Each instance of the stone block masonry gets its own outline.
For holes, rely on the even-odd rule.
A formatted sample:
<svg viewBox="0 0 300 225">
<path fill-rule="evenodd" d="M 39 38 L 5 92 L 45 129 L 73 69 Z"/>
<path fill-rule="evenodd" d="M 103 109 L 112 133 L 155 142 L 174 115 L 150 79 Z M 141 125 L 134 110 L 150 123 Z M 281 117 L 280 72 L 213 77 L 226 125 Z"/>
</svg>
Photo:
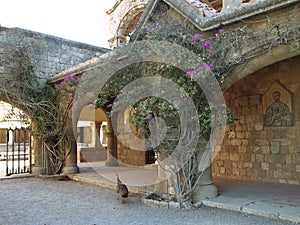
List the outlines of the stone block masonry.
<svg viewBox="0 0 300 225">
<path fill-rule="evenodd" d="M 218 176 L 238 179 L 251 180 L 257 180 L 280 183 L 296 184 L 300 184 L 300 119 L 300 107 L 299 103 L 300 93 L 300 79 L 299 75 L 300 67 L 300 56 L 276 63 L 252 74 L 237 82 L 231 87 L 227 89 L 224 95 L 228 106 L 236 115 L 239 119 L 235 123 L 227 127 L 227 132 L 220 151 L 215 159 L 213 163 L 213 175 Z M 282 92 L 291 93 L 292 103 L 291 111 L 292 113 L 292 126 L 267 126 L 264 122 L 265 111 L 263 109 L 268 108 L 264 105 L 263 98 L 271 87 Z M 288 93 L 281 99 L 286 102 L 288 101 Z"/>
<path fill-rule="evenodd" d="M 11 63 L 4 60 L 7 53 L 7 46 L 17 47 L 17 43 L 20 41 L 28 42 L 31 47 L 31 52 L 30 59 L 34 66 L 34 70 L 36 75 L 42 82 L 46 82 L 50 78 L 54 77 L 58 73 L 78 64 L 82 63 L 94 57 L 105 53 L 109 51 L 109 49 L 107 49 L 78 42 L 40 33 L 35 32 L 18 28 L 4 28 L 0 33 L 0 58 L 1 62 L 0 67 L 0 75 L 9 75 Z"/>
</svg>

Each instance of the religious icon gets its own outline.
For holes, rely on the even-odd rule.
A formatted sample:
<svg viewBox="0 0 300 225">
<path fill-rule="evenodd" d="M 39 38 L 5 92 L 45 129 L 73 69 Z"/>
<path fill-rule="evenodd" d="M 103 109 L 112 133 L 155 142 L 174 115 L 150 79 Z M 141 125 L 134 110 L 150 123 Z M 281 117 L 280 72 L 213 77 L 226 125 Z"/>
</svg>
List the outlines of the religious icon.
<svg viewBox="0 0 300 225">
<path fill-rule="evenodd" d="M 265 125 L 270 126 L 291 126 L 292 124 L 291 111 L 288 105 L 281 101 L 281 93 L 279 90 L 275 90 L 272 94 L 273 99 L 273 103 L 269 105 L 266 109 L 265 113 L 264 120 Z"/>
</svg>

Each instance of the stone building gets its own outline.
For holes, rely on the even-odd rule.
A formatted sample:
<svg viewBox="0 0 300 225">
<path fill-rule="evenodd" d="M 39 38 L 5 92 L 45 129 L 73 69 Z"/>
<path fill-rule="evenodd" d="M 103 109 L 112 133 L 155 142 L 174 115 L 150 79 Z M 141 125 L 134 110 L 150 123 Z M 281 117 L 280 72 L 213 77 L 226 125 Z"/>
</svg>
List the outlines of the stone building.
<svg viewBox="0 0 300 225">
<path fill-rule="evenodd" d="M 84 62 L 109 51 L 109 49 L 99 47 L 73 41 L 53 36 L 18 28 L 7 28 L 1 27 L 0 36 L 0 77 L 1 81 L 10 80 L 6 78 L 11 76 L 14 72 L 16 58 L 13 58 L 17 51 L 23 47 L 27 48 L 27 53 L 34 68 L 33 69 L 37 79 L 41 84 L 45 84 L 50 79 L 60 72 Z M 44 173 L 45 170 L 42 165 L 43 160 L 42 155 L 42 149 L 39 140 L 34 140 L 34 144 L 33 148 L 34 154 L 34 173 Z M 11 103 L 11 100 L 15 97 L 14 94 L 19 92 L 13 88 L 15 87 L 6 88 L 3 82 L 0 93 L 0 100 L 2 101 Z M 2 143 L 6 141 L 6 130 L 4 129 L 0 135 L 5 134 L 1 141 Z M 20 109 L 26 114 L 26 110 Z M 77 152 L 75 148 L 73 152 Z M 86 118 L 82 118 L 84 121 Z"/>
<path fill-rule="evenodd" d="M 254 42 L 250 43 L 241 50 L 245 55 L 254 50 L 257 51 L 257 55 L 249 60 L 234 67 L 233 71 L 226 77 L 224 95 L 227 107 L 234 112 L 238 119 L 233 125 L 228 125 L 221 149 L 216 156 L 212 163 L 212 176 L 217 177 L 225 177 L 238 179 L 268 181 L 277 183 L 300 184 L 300 180 L 299 126 L 298 96 L 300 81 L 298 77 L 299 69 L 299 50 L 293 51 L 290 46 L 283 39 L 275 44 L 269 51 L 265 50 L 263 45 Z M 179 1 L 175 0 L 157 1 L 148 1 L 146 6 L 145 1 L 134 1 L 124 0 L 118 2 L 108 13 L 110 17 L 112 38 L 110 42 L 113 46 L 120 46 L 136 36 L 130 34 L 136 26 L 140 30 L 151 26 L 157 21 L 166 29 L 170 29 L 168 21 L 176 21 L 173 30 L 183 24 L 191 25 L 203 35 L 216 33 L 220 28 L 228 30 L 246 26 L 256 31 L 264 29 L 269 30 L 271 36 L 275 34 L 271 30 L 275 28 L 288 38 L 289 34 L 278 30 L 290 27 L 295 39 L 299 47 L 299 1 L 225 1 Z M 282 110 L 274 96 L 277 92 L 283 105 L 286 105 L 284 114 L 280 114 Z M 138 26 L 133 25 L 139 17 Z"/>
<path fill-rule="evenodd" d="M 207 169 L 205 175 L 196 192 L 195 200 L 217 196 L 217 191 L 213 183 L 213 177 L 217 177 L 285 183 L 299 185 L 300 181 L 299 126 L 299 110 L 298 103 L 300 81 L 298 77 L 299 67 L 299 1 L 270 0 L 254 1 L 231 1 L 227 0 L 219 1 L 202 0 L 204 1 L 152 0 L 146 1 L 120 0 L 107 12 L 110 16 L 111 26 L 110 30 L 112 37 L 109 41 L 112 48 L 126 46 L 126 43 L 142 39 L 141 31 L 158 23 L 167 31 L 179 32 L 182 27 L 190 27 L 196 32 L 207 36 L 216 34 L 220 28 L 227 30 L 249 28 L 254 35 L 259 35 L 261 30 L 268 32 L 268 36 L 258 36 L 252 39 L 248 37 L 247 42 L 239 50 L 228 55 L 228 59 L 235 60 L 242 57 L 248 57 L 246 61 L 242 61 L 236 64 L 225 79 L 223 91 L 226 105 L 237 117 L 237 121 L 226 127 L 225 137 L 220 146 L 216 145 L 216 151 L 211 164 Z M 147 164 L 147 157 L 143 151 L 138 152 L 127 148 L 117 140 L 113 133 L 109 133 L 108 154 L 106 165 L 111 166 L 119 164 L 115 160 L 131 165 L 140 166 Z M 81 70 L 97 66 L 97 61 L 81 66 Z M 118 127 L 123 127 L 125 114 L 118 121 Z M 67 73 L 64 72 L 51 81 L 56 82 Z M 291 50 L 291 43 L 295 43 L 296 51 Z M 79 68 L 73 68 L 72 72 L 80 72 Z M 73 166 L 77 163 L 73 157 Z"/>
<path fill-rule="evenodd" d="M 218 177 L 300 185 L 300 131 L 300 109 L 298 105 L 300 94 L 300 79 L 298 75 L 300 70 L 299 31 L 300 0 L 294 0 L 217 0 L 199 0 L 195 1 L 185 0 L 119 0 L 112 9 L 107 12 L 110 16 L 110 26 L 111 37 L 109 41 L 112 48 L 125 46 L 129 43 L 143 39 L 143 31 L 158 24 L 167 31 L 180 33 L 182 27 L 188 27 L 196 33 L 206 36 L 215 35 L 220 29 L 245 31 L 245 26 L 250 33 L 244 32 L 246 41 L 238 51 L 229 53 L 227 60 L 248 59 L 240 61 L 231 68 L 229 74 L 225 77 L 223 91 L 226 106 L 237 116 L 237 120 L 232 124 L 226 126 L 225 136 L 220 145 L 218 140 L 213 144 L 215 148 L 211 165 L 206 169 L 205 174 L 195 193 L 195 201 L 216 196 L 217 191 L 212 179 Z M 144 166 L 149 158 L 144 151 L 137 152 L 124 146 L 112 131 L 112 122 L 107 117 L 94 122 L 95 128 L 106 119 L 108 126 L 107 166 L 118 166 L 118 161 L 136 166 Z M 111 57 L 114 67 L 126 66 L 127 54 L 116 59 L 109 53 L 70 68 L 61 72 L 49 80 L 50 83 L 58 83 L 67 75 L 71 73 L 79 75 L 89 70 L 102 66 L 100 59 Z M 77 154 L 75 146 L 66 162 L 64 173 L 78 173 L 77 160 Z M 117 120 L 120 129 L 125 129 L 126 113 Z M 107 74 L 105 72 L 97 74 L 99 79 Z M 164 186 L 159 188 L 166 190 Z"/>
</svg>

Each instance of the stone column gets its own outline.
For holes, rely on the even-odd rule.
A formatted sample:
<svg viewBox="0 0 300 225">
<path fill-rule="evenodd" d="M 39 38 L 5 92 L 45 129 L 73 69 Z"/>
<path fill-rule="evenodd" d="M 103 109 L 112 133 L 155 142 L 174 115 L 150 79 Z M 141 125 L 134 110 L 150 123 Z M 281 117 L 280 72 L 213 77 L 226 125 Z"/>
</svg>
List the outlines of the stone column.
<svg viewBox="0 0 300 225">
<path fill-rule="evenodd" d="M 196 203 L 201 201 L 201 200 L 213 198 L 217 196 L 217 188 L 213 182 L 212 179 L 212 173 L 211 166 L 209 166 L 204 172 L 201 179 L 199 183 L 194 191 L 193 196 L 193 201 Z"/>
<path fill-rule="evenodd" d="M 65 165 L 62 170 L 62 173 L 67 174 L 72 174 L 79 173 L 79 169 L 77 165 L 77 144 L 73 131 L 72 123 L 72 119 L 70 116 L 67 120 L 67 124 L 66 125 L 68 130 L 67 131 L 67 135 L 70 142 L 70 152 L 66 159 Z"/>
<path fill-rule="evenodd" d="M 42 141 L 41 141 L 35 137 L 34 136 L 33 147 L 33 158 L 34 158 L 33 162 L 34 164 L 32 168 L 32 174 L 37 175 L 44 175 L 45 173 L 45 168 L 43 167 L 42 160 L 43 162 L 42 153 Z"/>
<path fill-rule="evenodd" d="M 89 147 L 95 147 L 96 145 L 96 137 L 97 135 L 96 130 L 96 126 L 94 121 L 92 121 L 91 124 L 91 142 Z"/>
<path fill-rule="evenodd" d="M 175 189 L 173 183 L 173 178 L 168 165 L 166 164 L 162 161 L 160 161 L 158 166 L 157 169 L 157 179 L 154 185 L 154 191 L 158 193 L 175 195 Z"/>
<path fill-rule="evenodd" d="M 200 202 L 205 199 L 213 198 L 217 196 L 217 188 L 213 182 L 212 179 L 211 158 L 211 151 L 209 148 L 200 152 L 198 155 L 198 161 L 200 162 L 198 166 L 198 172 L 204 171 L 201 178 L 199 183 L 194 191 L 193 196 L 193 200 L 196 205 L 199 201 Z"/>
<path fill-rule="evenodd" d="M 32 121 L 33 139 L 33 147 L 32 145 L 33 156 L 34 160 L 33 161 L 34 166 L 32 168 L 32 174 L 37 175 L 44 175 L 45 173 L 45 168 L 43 167 L 42 146 L 42 141 L 37 138 L 35 134 L 35 132 L 38 132 L 36 124 L 33 122 Z"/>
<path fill-rule="evenodd" d="M 101 146 L 100 139 L 100 132 L 102 124 L 102 122 L 95 122 L 95 147 L 97 148 Z"/>
<path fill-rule="evenodd" d="M 105 161 L 105 165 L 108 166 L 118 166 L 117 155 L 117 143 L 116 138 L 114 134 L 112 123 L 112 122 L 111 118 L 108 118 L 107 123 L 107 160 Z"/>
</svg>

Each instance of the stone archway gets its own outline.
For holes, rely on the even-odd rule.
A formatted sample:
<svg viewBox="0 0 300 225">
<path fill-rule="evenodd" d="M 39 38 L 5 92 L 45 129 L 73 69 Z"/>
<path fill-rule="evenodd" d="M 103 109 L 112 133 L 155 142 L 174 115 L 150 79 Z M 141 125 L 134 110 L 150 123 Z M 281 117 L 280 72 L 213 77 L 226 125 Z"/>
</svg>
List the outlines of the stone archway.
<svg viewBox="0 0 300 225">
<path fill-rule="evenodd" d="M 33 143 L 32 148 L 33 161 L 32 162 L 32 169 L 31 173 L 36 174 L 44 174 L 45 170 L 43 167 L 42 150 L 42 142 L 35 135 L 31 135 L 33 139 L 32 142 Z M 25 107 L 23 108 L 16 108 L 15 104 L 17 100 L 12 96 L 6 95 L 6 94 L 0 96 L 0 101 L 2 101 L 10 105 L 27 116 L 29 116 L 29 115 Z M 5 128 L 19 128 L 24 126 L 21 121 L 15 120 L 14 121 L 14 122 L 7 125 L 4 125 Z M 27 122 L 29 122 L 30 123 L 31 129 L 32 134 L 36 133 L 37 131 L 37 126 L 35 122 L 30 118 L 29 117 Z M 18 111 L 17 113 L 12 115 L 14 117 L 18 117 L 19 113 Z M 27 123 L 26 127 L 30 126 Z"/>
<path fill-rule="evenodd" d="M 258 180 L 278 183 L 299 184 L 300 172 L 300 161 L 298 148 L 300 136 L 299 137 L 300 123 L 299 125 L 300 113 L 298 103 L 300 96 L 300 79 L 298 75 L 300 68 L 300 56 L 296 56 L 291 58 L 269 65 L 249 75 L 240 75 L 240 79 L 230 86 L 224 93 L 227 106 L 237 115 L 238 119 L 235 123 L 228 127 L 224 141 L 221 150 L 218 154 L 213 163 L 213 173 L 214 177 L 221 177 L 246 180 Z M 264 115 L 268 104 L 263 101 L 264 97 L 272 88 L 287 94 L 289 93 L 293 103 L 288 102 L 287 98 L 281 100 L 289 105 L 292 116 L 292 125 L 284 124 L 269 125 L 264 123 Z M 263 62 L 257 58 L 258 65 L 262 66 Z M 279 54 L 278 59 L 273 58 L 273 61 L 278 61 L 282 55 Z M 267 64 L 266 57 L 264 63 Z"/>
<path fill-rule="evenodd" d="M 123 36 L 128 38 L 129 40 L 129 36 L 134 32 L 139 21 L 141 17 L 145 7 L 144 5 L 139 5 L 131 9 L 126 13 L 120 22 L 117 33 L 118 36 Z M 125 43 L 129 41 L 128 39 Z"/>
<path fill-rule="evenodd" d="M 145 8 L 148 1 L 146 0 L 128 1 L 130 0 L 123 0 L 117 2 L 115 6 L 110 10 L 106 13 L 110 16 L 110 32 L 112 37 L 109 41 L 111 49 L 126 44 L 129 40 L 131 35 L 134 31 L 143 13 Z"/>
<path fill-rule="evenodd" d="M 228 78 L 226 78 L 225 86 L 228 88 L 232 86 L 233 84 L 246 77 L 268 66 L 287 59 L 300 55 L 300 51 L 292 51 L 290 46 L 288 45 L 282 45 L 275 48 L 273 48 L 271 52 L 268 52 L 255 57 L 245 63 L 236 66 Z"/>
<path fill-rule="evenodd" d="M 105 139 L 103 133 L 103 128 L 107 123 L 108 119 L 104 111 L 100 109 L 95 109 L 94 105 L 86 105 L 81 111 L 77 124 L 77 133 L 76 137 L 77 143 L 77 162 L 83 162 L 106 161 L 106 152 L 105 145 L 102 144 Z"/>
</svg>

